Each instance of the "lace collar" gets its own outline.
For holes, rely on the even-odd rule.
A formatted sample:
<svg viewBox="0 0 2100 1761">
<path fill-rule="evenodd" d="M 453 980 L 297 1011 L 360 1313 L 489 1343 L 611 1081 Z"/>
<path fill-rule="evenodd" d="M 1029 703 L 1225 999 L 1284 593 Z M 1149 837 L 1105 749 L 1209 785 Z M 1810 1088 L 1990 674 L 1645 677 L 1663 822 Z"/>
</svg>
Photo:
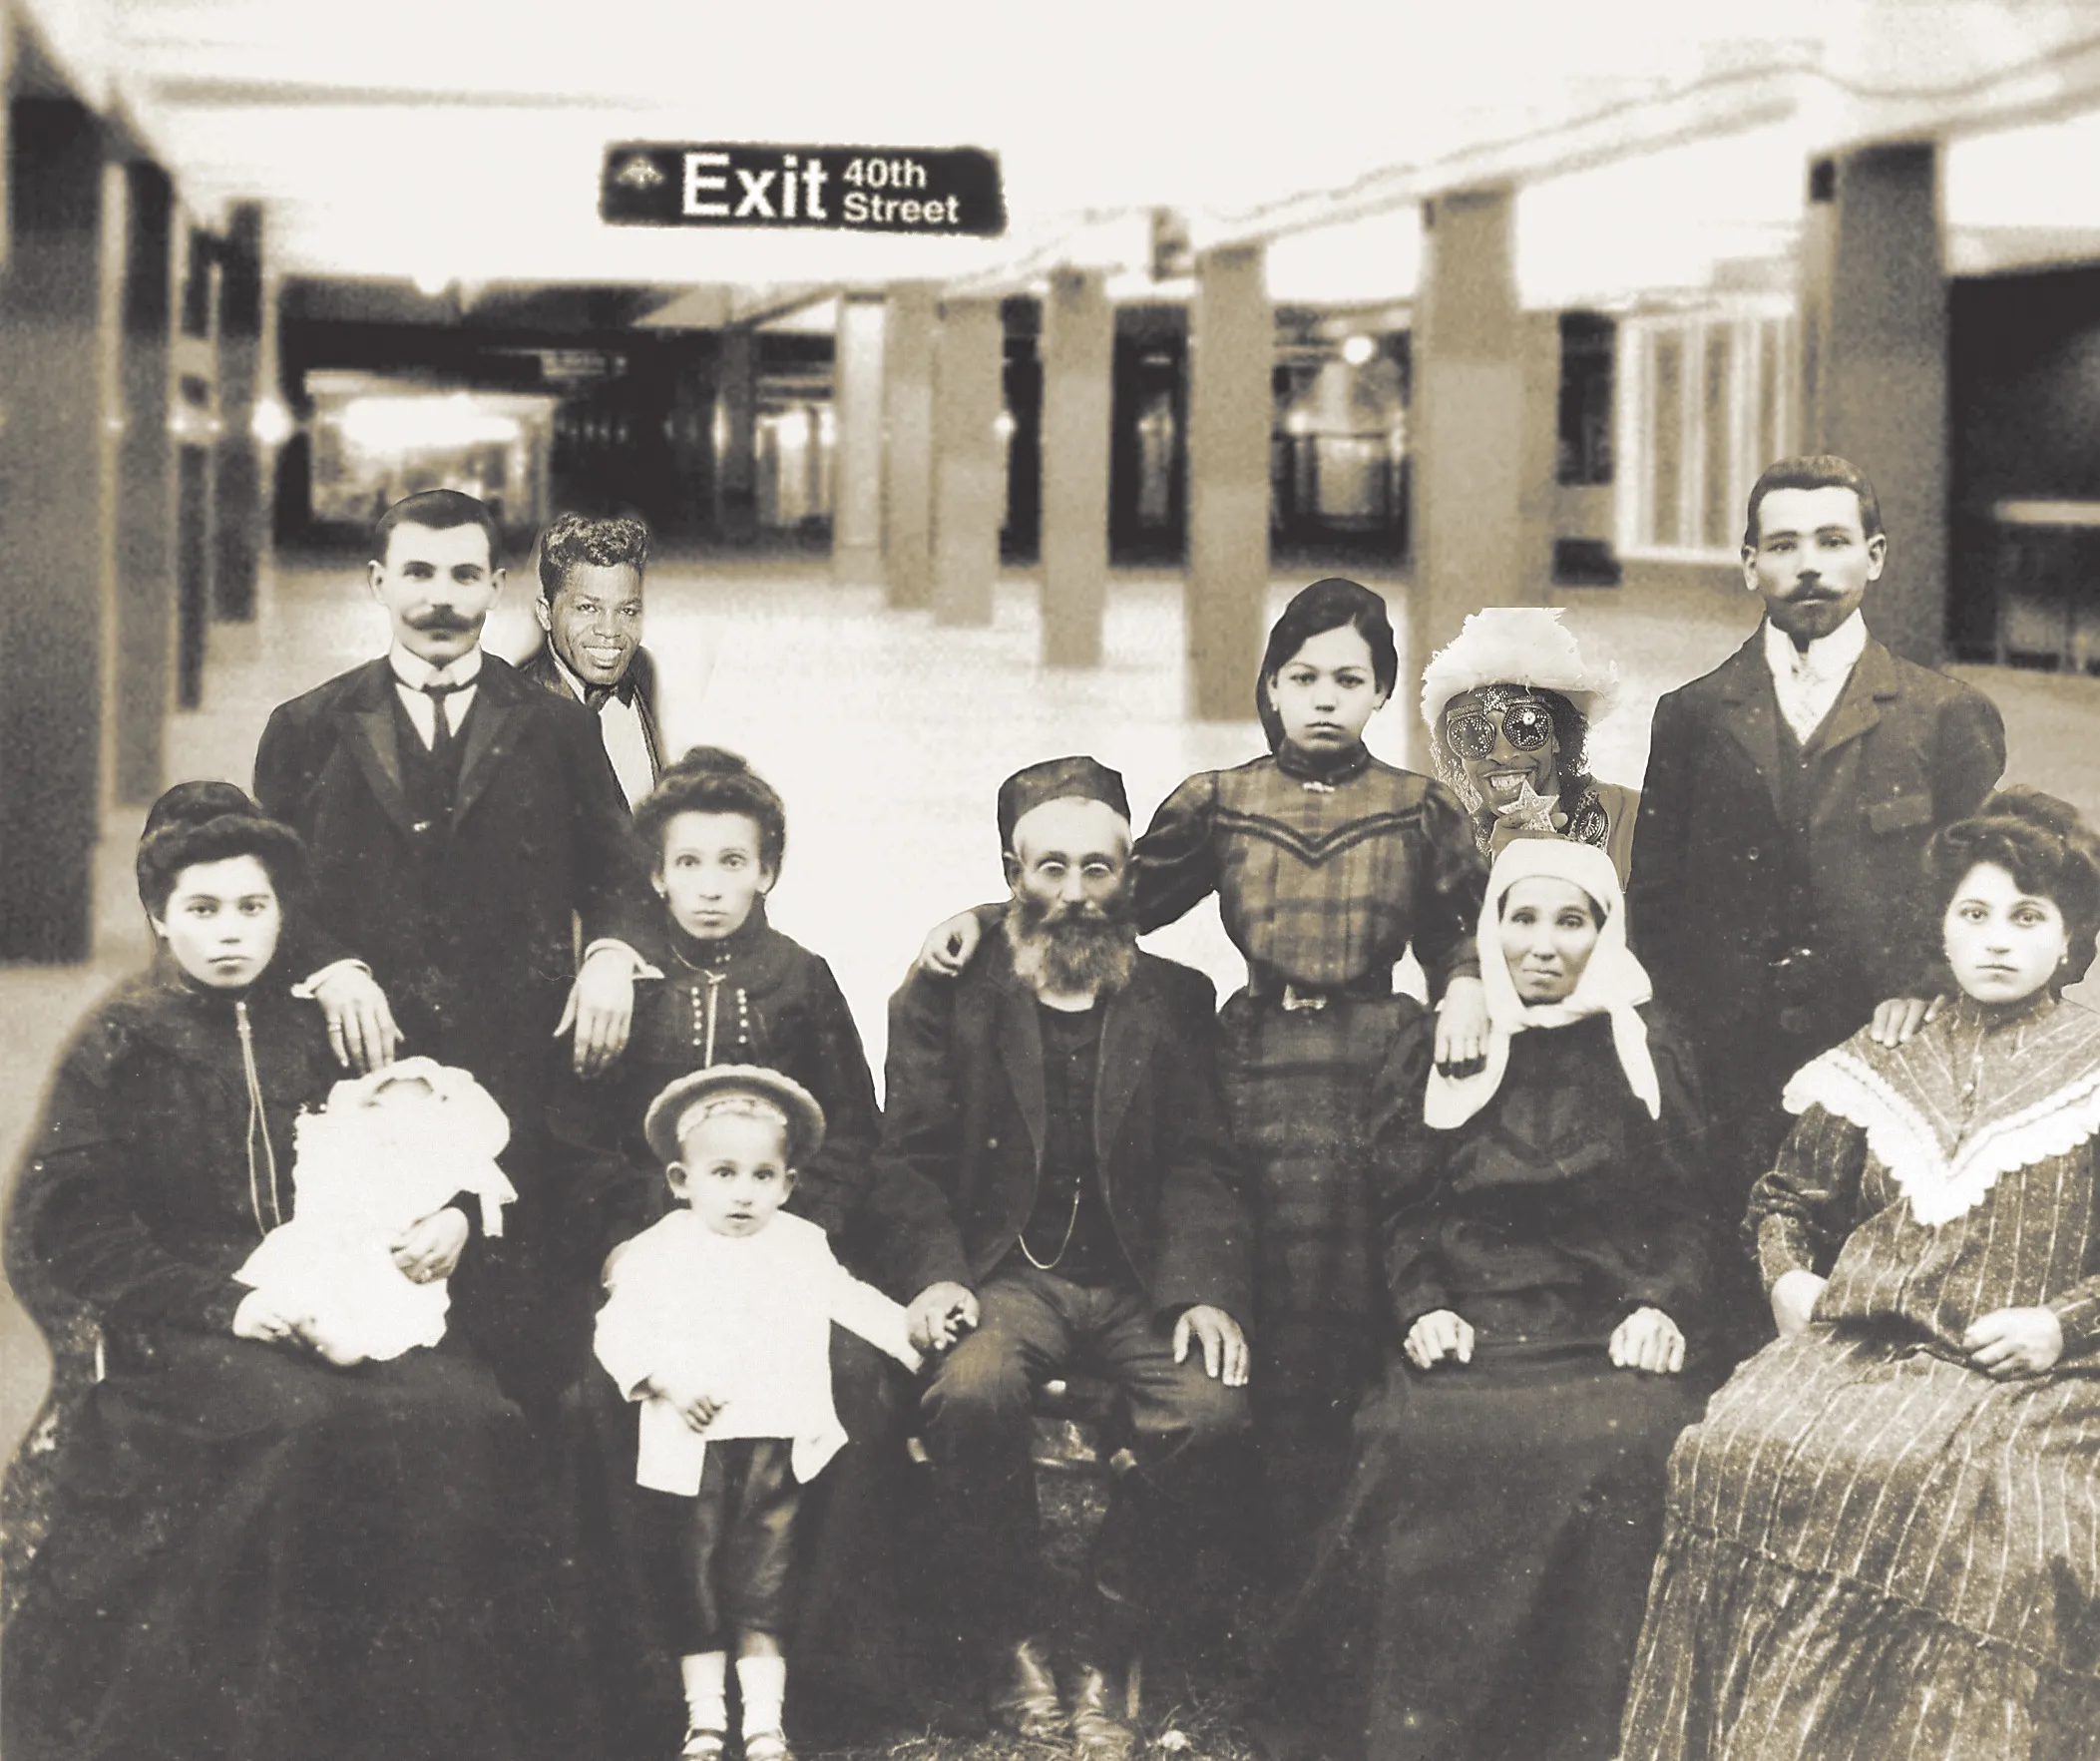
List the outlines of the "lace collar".
<svg viewBox="0 0 2100 1761">
<path fill-rule="evenodd" d="M 1964 998 L 1947 1008 L 1939 1019 L 1900 1048 L 1880 1047 L 1865 1030 L 1805 1067 L 1788 1083 L 1783 1103 L 1793 1113 L 1817 1104 L 1866 1130 L 1870 1148 L 1902 1190 L 1918 1223 L 1933 1227 L 1965 1215 L 1985 1198 L 2002 1175 L 2071 1150 L 2100 1132 L 2100 1016 L 2044 994 L 2008 1010 L 1988 1010 Z"/>
</svg>

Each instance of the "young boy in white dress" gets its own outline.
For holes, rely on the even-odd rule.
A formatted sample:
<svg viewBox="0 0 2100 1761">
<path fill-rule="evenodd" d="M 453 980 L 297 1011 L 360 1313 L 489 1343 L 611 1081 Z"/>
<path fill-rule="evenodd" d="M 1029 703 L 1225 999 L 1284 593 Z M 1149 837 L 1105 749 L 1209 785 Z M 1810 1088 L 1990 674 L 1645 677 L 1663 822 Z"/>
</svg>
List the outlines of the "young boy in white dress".
<svg viewBox="0 0 2100 1761">
<path fill-rule="evenodd" d="M 623 1539 L 642 1555 L 628 1561 L 664 1649 L 680 1657 L 688 1725 L 680 1761 L 718 1761 L 726 1744 L 728 1649 L 734 1644 L 745 1761 L 792 1761 L 782 1729 L 786 1667 L 780 1637 L 788 1618 L 794 1524 L 802 1490 L 847 1439 L 831 1401 L 830 1332 L 835 1321 L 916 1370 L 903 1307 L 843 1270 L 818 1225 L 780 1210 L 824 1134 L 823 1112 L 804 1088 L 776 1072 L 752 1066 L 714 1066 L 672 1082 L 650 1105 L 644 1129 L 679 1207 L 618 1250 L 608 1272 L 612 1295 L 597 1319 L 596 1355 L 637 1412 L 634 1479 L 644 1517 Z"/>
</svg>

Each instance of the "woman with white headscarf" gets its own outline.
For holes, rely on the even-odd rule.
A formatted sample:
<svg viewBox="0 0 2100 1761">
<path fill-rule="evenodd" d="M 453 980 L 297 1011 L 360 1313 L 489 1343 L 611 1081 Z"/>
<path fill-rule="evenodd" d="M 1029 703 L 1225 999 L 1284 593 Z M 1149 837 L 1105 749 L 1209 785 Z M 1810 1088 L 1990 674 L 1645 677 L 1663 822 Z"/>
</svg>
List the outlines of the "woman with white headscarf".
<svg viewBox="0 0 2100 1761">
<path fill-rule="evenodd" d="M 1394 1362 L 1385 1385 L 1360 1411 L 1353 1483 L 1282 1625 L 1288 1672 L 1325 1723 L 1318 1752 L 1395 1761 L 1513 1756 L 1538 1761 L 1610 1756 L 1661 1523 L 1664 1469 L 1673 1440 L 1701 1411 L 1694 1342 L 1709 1251 L 1690 1199 L 1690 1168 L 1701 1150 L 1702 1112 L 1684 1044 L 1650 1008 L 1648 978 L 1626 946 L 1620 885 L 1604 850 L 1550 836 L 1510 842 L 1493 866 L 1477 935 L 1490 1022 L 1486 1068 L 1457 1080 L 1433 1071 L 1426 1034 L 1403 1035 L 1382 1079 L 1377 1157 L 1389 1211 L 1384 1244 Z"/>
</svg>

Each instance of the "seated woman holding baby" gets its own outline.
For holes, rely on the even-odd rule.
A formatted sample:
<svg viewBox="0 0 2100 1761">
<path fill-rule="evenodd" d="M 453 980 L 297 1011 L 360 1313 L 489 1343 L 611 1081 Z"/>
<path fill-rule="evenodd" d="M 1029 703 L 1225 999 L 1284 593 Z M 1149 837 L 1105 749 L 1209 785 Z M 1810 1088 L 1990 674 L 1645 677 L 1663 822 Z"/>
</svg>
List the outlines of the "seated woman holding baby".
<svg viewBox="0 0 2100 1761">
<path fill-rule="evenodd" d="M 101 1341 L 102 1375 L 62 1416 L 49 1533 L 24 1571 L 0 1649 L 0 1747 L 11 1761 L 94 1761 L 184 1753 L 230 1761 L 475 1755 L 498 1761 L 537 1755 L 546 1712 L 532 1697 L 537 1641 L 513 1625 L 524 1559 L 507 1487 L 525 1445 L 524 1420 L 486 1370 L 444 1333 L 439 1285 L 479 1224 L 495 1229 L 503 1193 L 484 1112 L 466 1111 L 480 1167 L 448 1202 L 407 1154 L 373 1168 L 368 1196 L 409 1202 L 392 1220 L 364 1204 L 338 1205 L 350 1232 L 329 1238 L 318 1209 L 293 1232 L 295 1118 L 329 1100 L 335 1070 L 318 1005 L 295 998 L 277 946 L 297 908 L 301 846 L 231 784 L 193 783 L 171 790 L 150 813 L 136 866 L 158 945 L 153 963 L 92 1012 L 61 1064 L 6 1225 L 6 1266 L 15 1291 L 55 1337 L 85 1315 Z M 396 1086 L 405 1113 L 367 1081 L 356 1098 L 426 1136 L 449 1092 L 412 1078 Z M 391 1323 L 364 1297 L 327 1311 L 329 1284 L 392 1277 L 402 1299 Z M 299 1129 L 301 1200 L 307 1148 L 318 1113 Z"/>
</svg>

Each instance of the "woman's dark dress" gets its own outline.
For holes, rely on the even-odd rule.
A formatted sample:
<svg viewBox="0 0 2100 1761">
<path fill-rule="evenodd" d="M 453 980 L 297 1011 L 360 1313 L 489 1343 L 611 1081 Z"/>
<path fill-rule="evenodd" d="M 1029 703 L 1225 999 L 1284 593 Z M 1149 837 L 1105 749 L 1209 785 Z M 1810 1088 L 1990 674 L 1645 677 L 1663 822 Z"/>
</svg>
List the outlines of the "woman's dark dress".
<svg viewBox="0 0 2100 1761">
<path fill-rule="evenodd" d="M 1251 1333 L 1259 1367 L 1251 1387 L 1279 1550 L 1285 1556 L 1331 1507 L 1348 1465 L 1349 1417 L 1376 1371 L 1377 1274 L 1369 1160 L 1368 1098 L 1398 1033 L 1423 1010 L 1393 989 L 1394 969 L 1412 946 L 1437 998 L 1454 977 L 1478 975 L 1472 939 L 1487 874 L 1463 807 L 1443 783 L 1378 761 L 1362 746 L 1314 759 L 1285 744 L 1273 756 L 1188 778 L 1162 805 L 1132 853 L 1132 902 L 1140 931 L 1171 923 L 1215 891 L 1224 928 L 1248 963 L 1249 983 L 1223 1007 L 1221 1078 L 1237 1140 L 1249 1162 L 1257 1233 L 1257 1281 Z"/>
<path fill-rule="evenodd" d="M 1609 1757 L 1661 1521 L 1663 1467 L 1678 1431 L 1696 1419 L 1706 1389 L 1690 1375 L 1650 1375 L 1610 1365 L 1609 1336 L 1638 1307 L 1658 1307 L 1695 1340 L 1707 1243 L 1687 1204 L 1703 1129 L 1689 1059 L 1663 1020 L 1644 1009 L 1663 1106 L 1656 1121 L 1627 1088 L 1605 1016 L 1514 1036 L 1498 1093 L 1457 1131 L 1431 1131 L 1421 1120 L 1433 1026 L 1423 1021 L 1404 1033 L 1380 1087 L 1393 1108 L 1378 1136 L 1378 1159 L 1393 1201 L 1386 1256 L 1395 1352 L 1387 1383 L 1359 1411 L 1356 1469 L 1339 1513 L 1323 1532 L 1313 1570 L 1281 1620 L 1286 1674 L 1325 1686 L 1334 1752 L 1390 1761 L 1504 1757 L 1549 1761 Z M 1472 1362 L 1417 1372 L 1397 1350 L 1413 1321 L 1437 1309 L 1455 1310 L 1476 1332 Z"/>
<path fill-rule="evenodd" d="M 105 1336 L 108 1373 L 63 1420 L 53 1521 L 5 1633 L 0 1681 L 0 1746 L 10 1761 L 403 1761 L 534 1756 L 555 1707 L 520 1594 L 531 1558 L 507 1517 L 525 1423 L 483 1366 L 455 1350 L 416 1350 L 395 1361 L 338 1369 L 289 1346 L 235 1339 L 229 1325 L 244 1291 L 230 1276 L 260 1238 L 270 1207 L 267 1158 L 248 1150 L 249 1103 L 232 998 L 157 974 L 133 982 L 95 1012 L 62 1062 L 7 1229 L 8 1273 L 22 1299 L 49 1326 L 84 1304 Z M 332 1076 L 318 1008 L 257 985 L 244 999 L 283 1208 L 289 1213 L 295 1111 L 324 1098 Z"/>
</svg>

